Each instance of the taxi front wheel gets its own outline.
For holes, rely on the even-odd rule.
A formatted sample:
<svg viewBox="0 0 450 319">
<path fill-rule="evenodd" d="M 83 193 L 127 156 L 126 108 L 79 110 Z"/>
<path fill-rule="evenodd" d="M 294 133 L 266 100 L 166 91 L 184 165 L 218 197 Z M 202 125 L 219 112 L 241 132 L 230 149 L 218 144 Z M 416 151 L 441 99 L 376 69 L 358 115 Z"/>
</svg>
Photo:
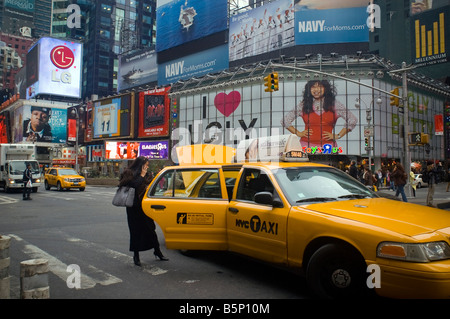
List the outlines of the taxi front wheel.
<svg viewBox="0 0 450 319">
<path fill-rule="evenodd" d="M 365 263 L 361 256 L 350 248 L 339 244 L 331 243 L 320 247 L 312 256 L 307 266 L 306 275 L 306 279 L 309 286 L 314 295 L 322 299 L 360 298 L 366 295 L 368 289 L 366 285 L 366 270 Z"/>
</svg>

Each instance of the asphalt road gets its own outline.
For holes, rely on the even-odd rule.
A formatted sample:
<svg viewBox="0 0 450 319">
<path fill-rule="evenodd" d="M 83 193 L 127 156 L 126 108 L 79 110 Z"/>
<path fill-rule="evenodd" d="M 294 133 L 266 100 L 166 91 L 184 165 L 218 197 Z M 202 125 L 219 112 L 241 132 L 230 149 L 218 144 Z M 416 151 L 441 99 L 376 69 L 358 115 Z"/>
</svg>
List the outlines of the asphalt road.
<svg viewBox="0 0 450 319">
<path fill-rule="evenodd" d="M 299 299 L 308 298 L 308 293 L 302 278 L 294 274 L 226 252 L 202 252 L 188 257 L 179 252 L 165 249 L 164 238 L 160 229 L 157 230 L 163 252 L 170 260 L 166 261 L 156 260 L 152 251 L 141 252 L 142 268 L 135 266 L 132 260 L 132 253 L 128 251 L 129 237 L 125 209 L 112 206 L 111 201 L 116 188 L 88 186 L 84 192 L 73 190 L 61 192 L 54 190 L 46 191 L 42 188 L 36 193 L 32 193 L 33 200 L 23 202 L 21 193 L 6 194 L 0 191 L 0 234 L 12 237 L 10 251 L 11 299 L 17 299 L 20 295 L 20 262 L 31 259 L 42 258 L 49 260 L 49 282 L 51 299 L 252 299 Z M 73 265 L 78 266 L 81 274 L 81 285 L 79 289 L 69 288 L 68 279 L 74 272 Z"/>
</svg>

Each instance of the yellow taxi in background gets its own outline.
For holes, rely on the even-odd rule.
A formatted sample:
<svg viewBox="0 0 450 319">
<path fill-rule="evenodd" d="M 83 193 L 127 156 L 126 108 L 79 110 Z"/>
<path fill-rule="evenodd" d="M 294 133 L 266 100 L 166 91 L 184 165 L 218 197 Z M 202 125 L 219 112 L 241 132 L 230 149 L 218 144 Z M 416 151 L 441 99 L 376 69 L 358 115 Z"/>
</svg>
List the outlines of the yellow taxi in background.
<svg viewBox="0 0 450 319">
<path fill-rule="evenodd" d="M 287 162 L 252 162 L 213 164 L 184 164 L 165 168 L 153 180 L 142 203 L 144 212 L 158 223 L 164 234 L 167 248 L 187 250 L 227 250 L 303 272 L 312 293 L 321 298 L 359 297 L 371 295 L 373 291 L 380 296 L 395 298 L 450 298 L 450 213 L 439 209 L 382 198 L 342 171 L 329 166 L 302 161 L 293 163 L 288 155 L 305 156 L 299 151 L 285 152 Z"/>
<path fill-rule="evenodd" d="M 47 170 L 46 171 L 44 176 L 45 180 L 44 182 L 46 190 L 50 190 L 51 187 L 56 187 L 59 192 L 66 189 L 77 188 L 81 191 L 84 191 L 86 186 L 86 181 L 84 177 L 79 175 L 73 168 L 65 167 L 52 167 Z"/>
</svg>

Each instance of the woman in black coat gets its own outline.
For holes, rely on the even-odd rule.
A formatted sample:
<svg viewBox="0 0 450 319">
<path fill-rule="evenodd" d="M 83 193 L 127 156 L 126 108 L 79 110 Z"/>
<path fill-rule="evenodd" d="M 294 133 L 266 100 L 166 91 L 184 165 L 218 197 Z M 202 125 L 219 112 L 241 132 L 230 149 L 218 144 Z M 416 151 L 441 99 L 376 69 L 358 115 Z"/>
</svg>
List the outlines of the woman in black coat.
<svg viewBox="0 0 450 319">
<path fill-rule="evenodd" d="M 126 207 L 127 219 L 130 232 L 130 251 L 134 252 L 133 260 L 136 265 L 141 266 L 139 255 L 139 252 L 154 249 L 154 255 L 161 260 L 169 260 L 164 257 L 159 247 L 155 224 L 153 220 L 145 214 L 142 208 L 142 200 L 145 194 L 145 192 L 152 179 L 151 174 L 147 172 L 149 164 L 148 158 L 144 157 L 138 157 L 122 174 L 119 182 L 119 186 L 130 186 L 136 189 L 134 203 L 133 207 Z"/>
</svg>

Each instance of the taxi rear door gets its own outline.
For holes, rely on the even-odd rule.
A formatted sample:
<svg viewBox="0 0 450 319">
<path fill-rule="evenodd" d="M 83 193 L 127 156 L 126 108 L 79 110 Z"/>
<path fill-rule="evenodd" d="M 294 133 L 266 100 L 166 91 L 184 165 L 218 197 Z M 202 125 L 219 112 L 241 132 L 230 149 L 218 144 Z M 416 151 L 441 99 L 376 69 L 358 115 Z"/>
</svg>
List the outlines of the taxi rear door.
<svg viewBox="0 0 450 319">
<path fill-rule="evenodd" d="M 165 236 L 166 248 L 171 249 L 202 250 L 227 250 L 226 223 L 226 211 L 228 207 L 227 190 L 223 173 L 220 166 L 213 167 L 185 168 L 179 167 L 166 169 L 159 174 L 150 187 L 147 195 L 142 202 L 144 212 L 160 226 Z"/>
<path fill-rule="evenodd" d="M 283 203 L 273 182 L 270 177 L 270 172 L 258 167 L 253 168 L 245 167 L 242 172 L 236 189 L 227 211 L 228 237 L 229 249 L 236 252 L 263 260 L 275 263 L 286 263 L 287 259 L 287 220 L 289 212 L 289 206 Z M 262 191 L 271 192 L 277 203 L 273 205 L 257 203 L 254 199 L 255 194 Z"/>
</svg>

